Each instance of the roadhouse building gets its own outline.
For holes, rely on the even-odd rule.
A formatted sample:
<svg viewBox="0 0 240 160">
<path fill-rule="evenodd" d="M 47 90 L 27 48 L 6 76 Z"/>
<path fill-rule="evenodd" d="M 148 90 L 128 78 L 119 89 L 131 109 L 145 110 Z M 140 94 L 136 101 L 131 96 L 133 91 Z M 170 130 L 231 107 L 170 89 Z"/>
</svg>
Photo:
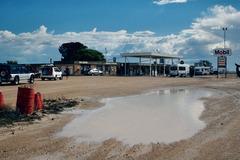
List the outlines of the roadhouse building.
<svg viewBox="0 0 240 160">
<path fill-rule="evenodd" d="M 132 76 L 143 75 L 153 76 L 166 75 L 169 69 L 169 67 L 170 65 L 165 64 L 166 60 L 171 60 L 172 63 L 172 65 L 174 60 L 178 60 L 178 62 L 180 61 L 181 57 L 168 54 L 162 54 L 158 52 L 136 52 L 132 53 L 122 53 L 121 56 L 124 57 L 124 63 L 120 63 L 118 66 L 118 75 Z M 139 59 L 139 63 L 127 63 L 127 61 L 128 57 L 137 58 Z M 148 60 L 148 62 L 142 62 L 143 59 Z"/>
</svg>

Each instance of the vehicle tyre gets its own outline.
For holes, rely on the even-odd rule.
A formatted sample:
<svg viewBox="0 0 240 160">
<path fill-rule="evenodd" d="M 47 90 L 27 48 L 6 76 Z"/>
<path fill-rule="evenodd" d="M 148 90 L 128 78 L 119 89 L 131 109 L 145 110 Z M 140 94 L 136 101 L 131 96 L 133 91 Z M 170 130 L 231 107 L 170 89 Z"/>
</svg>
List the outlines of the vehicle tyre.
<svg viewBox="0 0 240 160">
<path fill-rule="evenodd" d="M 13 83 L 14 85 L 18 85 L 19 83 L 19 77 L 15 77 Z"/>
<path fill-rule="evenodd" d="M 56 81 L 57 80 L 57 76 L 55 76 L 54 80 Z"/>
<path fill-rule="evenodd" d="M 41 79 L 44 81 L 46 79 L 42 77 Z"/>
<path fill-rule="evenodd" d="M 34 83 L 34 76 L 32 75 L 29 80 L 29 83 L 32 84 Z"/>
<path fill-rule="evenodd" d="M 63 76 L 59 77 L 59 80 L 62 80 L 63 78 Z"/>
<path fill-rule="evenodd" d="M 1 71 L 0 75 L 3 77 L 5 77 L 7 73 L 5 72 L 7 71 L 2 70 L 4 71 Z"/>
</svg>

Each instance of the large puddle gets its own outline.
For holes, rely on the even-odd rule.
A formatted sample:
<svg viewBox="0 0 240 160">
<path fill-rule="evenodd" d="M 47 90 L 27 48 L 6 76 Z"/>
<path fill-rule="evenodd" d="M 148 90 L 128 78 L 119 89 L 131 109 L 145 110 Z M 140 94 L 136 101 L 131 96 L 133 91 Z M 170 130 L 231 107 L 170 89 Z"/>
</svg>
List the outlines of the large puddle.
<svg viewBox="0 0 240 160">
<path fill-rule="evenodd" d="M 104 99 L 105 106 L 96 110 L 90 111 L 81 111 L 77 114 L 76 118 L 64 127 L 62 131 L 57 134 L 57 136 L 64 137 L 75 137 L 77 142 L 85 142 L 90 143 L 101 142 L 110 138 L 114 138 L 127 144 L 133 145 L 141 143 L 145 144 L 154 143 L 169 143 L 188 138 L 192 136 L 200 130 L 205 127 L 205 123 L 198 119 L 204 109 L 204 105 L 201 99 L 203 97 L 208 97 L 212 95 L 211 91 L 204 89 L 163 89 L 165 90 L 154 91 L 144 94 L 139 95 Z"/>
</svg>

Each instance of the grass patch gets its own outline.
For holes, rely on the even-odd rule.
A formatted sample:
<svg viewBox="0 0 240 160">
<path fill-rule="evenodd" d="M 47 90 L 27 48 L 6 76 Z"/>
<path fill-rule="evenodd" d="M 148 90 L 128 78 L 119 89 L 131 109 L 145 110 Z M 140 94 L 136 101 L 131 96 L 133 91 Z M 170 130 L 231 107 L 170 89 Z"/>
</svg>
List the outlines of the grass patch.
<svg viewBox="0 0 240 160">
<path fill-rule="evenodd" d="M 72 99 L 61 98 L 57 99 L 48 99 L 44 100 L 44 109 L 43 113 L 50 114 L 57 114 L 63 111 L 64 111 L 65 108 L 71 108 L 79 104 L 79 101 Z"/>
<path fill-rule="evenodd" d="M 4 108 L 0 109 L 0 127 L 8 126 L 13 125 L 18 122 L 26 122 L 30 123 L 34 121 L 35 120 L 41 120 L 41 115 L 34 113 L 31 115 L 24 115 L 20 114 L 14 110 L 10 108 Z"/>
<path fill-rule="evenodd" d="M 37 112 L 32 113 L 34 114 L 28 115 L 24 115 L 17 112 L 15 110 L 8 107 L 7 107 L 0 109 L 0 127 L 12 126 L 18 123 L 25 122 L 26 122 L 29 124 L 33 123 L 33 121 L 38 120 L 49 114 L 58 114 L 62 112 L 66 108 L 71 108 L 79 104 L 80 102 L 79 100 L 73 99 L 59 98 L 57 99 L 50 99 L 44 100 L 44 107 L 43 111 Z"/>
</svg>

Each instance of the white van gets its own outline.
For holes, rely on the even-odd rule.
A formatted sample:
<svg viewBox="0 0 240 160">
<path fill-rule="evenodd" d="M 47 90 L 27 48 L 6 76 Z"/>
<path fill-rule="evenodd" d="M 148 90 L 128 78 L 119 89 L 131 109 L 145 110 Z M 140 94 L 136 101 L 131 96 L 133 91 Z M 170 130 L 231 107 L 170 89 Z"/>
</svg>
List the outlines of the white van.
<svg viewBox="0 0 240 160">
<path fill-rule="evenodd" d="M 190 69 L 190 65 L 186 64 L 174 64 L 176 65 L 172 65 L 170 68 L 170 76 L 174 76 L 187 77 L 189 75 Z"/>
<path fill-rule="evenodd" d="M 47 79 L 49 80 L 53 79 L 55 80 L 59 79 L 61 80 L 63 79 L 62 74 L 62 73 L 59 68 L 52 66 L 44 66 L 41 70 L 41 79 L 43 80 Z"/>
</svg>

